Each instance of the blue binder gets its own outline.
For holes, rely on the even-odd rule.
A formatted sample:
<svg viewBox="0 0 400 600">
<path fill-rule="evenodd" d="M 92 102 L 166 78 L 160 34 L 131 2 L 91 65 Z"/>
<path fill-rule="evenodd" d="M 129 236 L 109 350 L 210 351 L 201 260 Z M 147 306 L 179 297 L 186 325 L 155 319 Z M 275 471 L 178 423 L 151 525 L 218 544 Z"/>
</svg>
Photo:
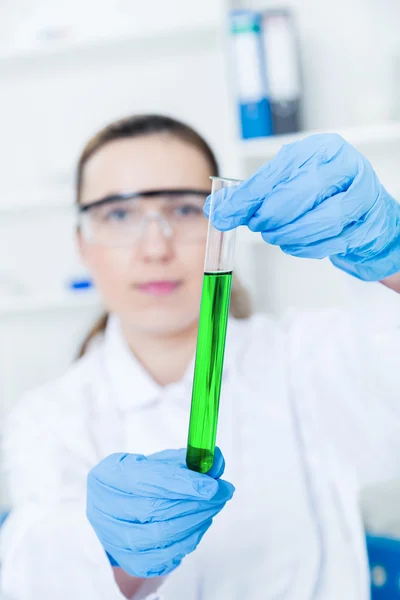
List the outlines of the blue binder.
<svg viewBox="0 0 400 600">
<path fill-rule="evenodd" d="M 301 89 L 298 46 L 292 13 L 286 9 L 271 9 L 264 12 L 262 18 L 262 33 L 265 61 L 274 134 L 278 135 L 300 131 L 300 111 Z"/>
<path fill-rule="evenodd" d="M 400 540 L 376 536 L 368 534 L 366 540 L 371 576 L 371 600 L 400 600 Z"/>
<path fill-rule="evenodd" d="M 269 101 L 261 30 L 261 15 L 256 12 L 245 10 L 231 11 L 231 29 L 233 66 L 239 110 L 242 139 L 269 136 L 273 134 L 271 109 Z"/>
</svg>

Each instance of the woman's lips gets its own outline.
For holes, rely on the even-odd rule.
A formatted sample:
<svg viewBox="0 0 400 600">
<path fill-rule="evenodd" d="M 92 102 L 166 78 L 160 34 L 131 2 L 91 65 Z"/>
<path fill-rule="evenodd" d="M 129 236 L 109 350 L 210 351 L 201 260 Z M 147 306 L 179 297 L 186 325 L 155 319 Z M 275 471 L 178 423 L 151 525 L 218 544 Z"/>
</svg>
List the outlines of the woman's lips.
<svg viewBox="0 0 400 600">
<path fill-rule="evenodd" d="M 136 284 L 136 288 L 144 293 L 155 296 L 162 296 L 167 295 L 172 293 L 181 285 L 181 281 L 152 281 L 146 283 L 140 284 Z"/>
</svg>

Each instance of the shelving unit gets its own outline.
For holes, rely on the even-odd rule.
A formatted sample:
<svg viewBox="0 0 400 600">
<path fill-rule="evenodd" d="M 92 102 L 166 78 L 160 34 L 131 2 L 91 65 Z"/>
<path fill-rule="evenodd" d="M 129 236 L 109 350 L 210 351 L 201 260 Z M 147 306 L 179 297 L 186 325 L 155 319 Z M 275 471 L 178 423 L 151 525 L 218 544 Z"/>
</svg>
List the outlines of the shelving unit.
<svg viewBox="0 0 400 600">
<path fill-rule="evenodd" d="M 400 122 L 392 122 L 366 127 L 358 127 L 338 129 L 332 130 L 336 133 L 340 134 L 343 138 L 361 151 L 371 151 L 371 149 L 378 149 L 384 146 L 393 145 L 397 146 L 400 153 Z M 283 145 L 292 143 L 314 134 L 329 132 L 329 128 L 322 130 L 315 130 L 303 131 L 298 133 L 251 140 L 243 140 L 238 143 L 238 153 L 243 160 L 254 159 L 261 157 L 265 160 L 269 160 L 277 154 Z"/>
<path fill-rule="evenodd" d="M 14 49 L 0 48 L 0 68 L 22 62 L 32 64 L 32 62 L 38 63 L 44 59 L 77 56 L 92 52 L 105 52 L 125 48 L 143 50 L 143 44 L 155 46 L 159 48 L 184 44 L 189 41 L 192 43 L 214 35 L 218 32 L 218 26 L 216 22 L 206 22 L 198 25 L 190 25 L 184 28 L 172 28 L 168 30 L 157 30 L 131 33 L 125 32 L 108 37 L 94 37 L 90 39 L 68 39 L 45 43 L 41 46 L 34 47 L 30 49 Z"/>
<path fill-rule="evenodd" d="M 9 15 L 9 29 L 13 30 L 12 42 L 8 41 L 6 36 L 2 35 L 3 42 L 0 46 L 0 65 L 20 61 L 36 61 L 53 56 L 78 54 L 93 50 L 110 50 L 114 47 L 136 46 L 139 52 L 143 44 L 154 46 L 156 52 L 169 45 L 188 41 L 192 42 L 205 36 L 214 35 L 219 32 L 222 17 L 226 14 L 230 0 L 203 0 L 196 10 L 185 0 L 149 0 L 140 6 L 129 1 L 119 3 L 119 10 L 113 10 L 112 3 L 99 4 L 87 2 L 83 6 L 78 3 L 72 4 L 65 10 L 61 25 L 59 14 L 55 9 L 52 13 L 46 9 L 46 15 L 40 28 L 33 25 L 22 30 L 19 18 L 15 15 Z M 38 6 L 36 16 L 31 9 L 31 18 L 39 24 L 43 10 Z M 96 11 L 96 20 L 93 19 L 92 11 Z"/>
<path fill-rule="evenodd" d="M 17 216 L 23 214 L 34 212 L 36 213 L 46 211 L 63 211 L 72 212 L 74 209 L 74 203 L 71 194 L 58 193 L 38 195 L 33 197 L 29 196 L 29 192 L 24 196 L 11 194 L 4 194 L 4 199 L 0 199 L 0 216 Z"/>
<path fill-rule="evenodd" d="M 395 121 L 366 127 L 356 127 L 331 130 L 341 135 L 347 141 L 366 154 L 390 150 L 400 154 L 400 122 Z M 249 140 L 238 140 L 236 146 L 238 160 L 243 163 L 255 161 L 267 161 L 275 157 L 283 145 L 289 144 L 319 133 L 326 133 L 329 129 L 324 130 L 307 130 L 296 133 Z M 45 193 L 35 198 L 29 197 L 29 191 L 26 195 L 28 202 L 20 194 L 12 200 L 12 195 L 3 194 L 7 202 L 0 202 L 0 213 L 14 213 L 49 210 L 54 211 L 62 210 L 71 212 L 74 208 L 72 193 L 54 191 L 54 193 Z"/>
<path fill-rule="evenodd" d="M 341 128 L 330 131 L 340 134 L 343 138 L 354 146 L 371 160 L 379 175 L 390 193 L 400 201 L 400 182 L 397 165 L 400 160 L 400 122 L 395 121 L 364 127 Z M 241 177 L 246 178 L 256 171 L 262 164 L 274 158 L 283 146 L 303 139 L 314 134 L 329 132 L 329 127 L 325 130 L 314 130 L 304 131 L 293 134 L 238 141 L 236 148 L 241 167 Z M 238 235 L 238 242 L 243 244 L 243 247 L 258 245 L 265 245 L 259 233 L 252 232 L 246 228 L 240 228 Z"/>
<path fill-rule="evenodd" d="M 97 309 L 101 307 L 101 302 L 97 295 L 93 293 L 85 293 L 73 295 L 64 293 L 64 294 L 49 296 L 18 296 L 0 297 L 0 317 L 27 313 L 51 311 L 79 310 L 89 308 Z"/>
</svg>

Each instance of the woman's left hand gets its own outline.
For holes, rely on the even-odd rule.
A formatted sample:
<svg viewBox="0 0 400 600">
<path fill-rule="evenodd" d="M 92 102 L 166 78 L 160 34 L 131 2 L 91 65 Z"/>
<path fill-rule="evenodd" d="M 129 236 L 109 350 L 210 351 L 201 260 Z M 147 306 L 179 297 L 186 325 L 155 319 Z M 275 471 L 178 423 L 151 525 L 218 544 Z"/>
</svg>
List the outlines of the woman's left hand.
<svg viewBox="0 0 400 600">
<path fill-rule="evenodd" d="M 400 271 L 400 206 L 385 190 L 367 159 L 337 134 L 318 134 L 283 147 L 275 158 L 263 166 L 249 179 L 236 188 L 220 190 L 216 199 L 212 222 L 218 229 L 227 230 L 244 224 L 255 232 L 260 232 L 266 242 L 280 246 L 283 251 L 294 256 L 319 259 L 329 257 L 334 265 L 363 280 L 379 280 Z M 208 215 L 209 199 L 204 210 Z"/>
</svg>

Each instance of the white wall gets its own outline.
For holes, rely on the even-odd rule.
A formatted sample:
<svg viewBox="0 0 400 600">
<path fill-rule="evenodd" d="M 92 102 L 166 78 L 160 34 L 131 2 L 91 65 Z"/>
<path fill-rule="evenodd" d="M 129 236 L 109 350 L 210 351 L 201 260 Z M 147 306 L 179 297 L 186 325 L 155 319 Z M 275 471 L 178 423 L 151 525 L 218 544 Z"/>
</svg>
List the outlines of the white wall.
<svg viewBox="0 0 400 600">
<path fill-rule="evenodd" d="M 200 33 L 197 40 L 196 36 L 166 43 L 166 48 L 152 48 L 153 40 L 146 40 L 138 46 L 132 44 L 65 55 L 47 57 L 40 60 L 15 61 L 2 71 L 0 127 L 2 132 L 0 156 L 4 169 L 1 174 L 2 185 L 14 189 L 18 177 L 18 190 L 24 194 L 32 185 L 39 189 L 58 186 L 64 180 L 69 181 L 80 149 L 89 136 L 111 120 L 136 112 L 161 112 L 176 116 L 196 126 L 222 154 L 225 147 L 223 140 L 231 139 L 231 123 L 223 119 L 225 102 L 225 88 L 221 76 L 216 36 Z"/>
</svg>

